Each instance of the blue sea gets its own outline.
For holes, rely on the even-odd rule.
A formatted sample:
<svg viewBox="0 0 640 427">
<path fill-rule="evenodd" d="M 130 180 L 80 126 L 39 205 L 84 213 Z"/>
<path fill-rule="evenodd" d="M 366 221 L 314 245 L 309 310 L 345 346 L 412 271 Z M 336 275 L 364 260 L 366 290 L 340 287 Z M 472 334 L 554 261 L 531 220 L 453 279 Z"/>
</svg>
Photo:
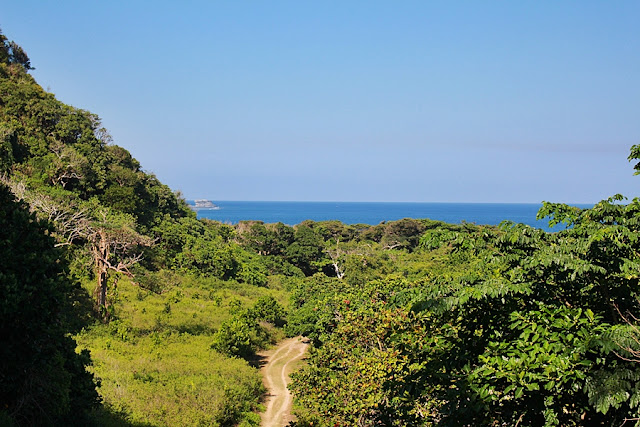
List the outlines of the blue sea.
<svg viewBox="0 0 640 427">
<path fill-rule="evenodd" d="M 320 221 L 338 220 L 346 224 L 363 224 L 376 225 L 383 221 L 391 221 L 407 218 L 421 219 L 425 218 L 452 223 L 470 222 L 468 223 L 496 225 L 505 220 L 522 223 L 549 231 L 547 220 L 536 221 L 536 215 L 542 204 L 478 203 L 408 203 L 386 202 L 271 202 L 241 201 L 212 201 L 219 209 L 197 209 L 198 218 L 206 218 L 226 223 L 235 224 L 242 220 L 258 220 L 268 223 L 281 222 L 288 225 L 294 225 L 306 220 Z M 576 205 L 580 207 L 590 207 L 590 205 Z"/>
</svg>

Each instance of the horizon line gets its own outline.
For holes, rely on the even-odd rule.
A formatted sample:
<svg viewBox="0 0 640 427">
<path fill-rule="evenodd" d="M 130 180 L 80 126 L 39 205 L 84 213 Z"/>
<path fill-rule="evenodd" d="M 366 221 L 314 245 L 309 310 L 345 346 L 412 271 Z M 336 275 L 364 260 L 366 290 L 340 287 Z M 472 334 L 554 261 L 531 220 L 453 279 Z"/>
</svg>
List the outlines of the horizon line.
<svg viewBox="0 0 640 427">
<path fill-rule="evenodd" d="M 391 203 L 414 204 L 502 204 L 506 205 L 511 204 L 518 204 L 541 205 L 545 202 L 564 204 L 573 206 L 580 205 L 594 205 L 599 202 L 551 202 L 547 200 L 536 202 L 514 202 L 484 201 L 480 202 L 476 201 L 469 202 L 461 201 L 355 201 L 333 200 L 278 200 L 224 199 L 219 199 L 203 197 L 191 198 L 184 197 L 184 201 L 206 200 L 214 203 L 219 202 L 240 202 L 263 203 L 355 203 L 361 203 L 365 204 L 376 203 Z"/>
</svg>

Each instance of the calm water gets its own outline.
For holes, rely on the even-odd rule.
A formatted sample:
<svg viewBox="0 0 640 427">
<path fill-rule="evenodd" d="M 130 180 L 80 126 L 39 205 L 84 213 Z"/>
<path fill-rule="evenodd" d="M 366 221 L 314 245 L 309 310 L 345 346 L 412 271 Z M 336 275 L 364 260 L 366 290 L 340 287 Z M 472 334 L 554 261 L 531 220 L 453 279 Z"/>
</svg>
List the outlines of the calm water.
<svg viewBox="0 0 640 427">
<path fill-rule="evenodd" d="M 420 219 L 425 218 L 453 223 L 460 223 L 464 221 L 472 223 L 496 225 L 505 220 L 524 223 L 539 228 L 548 229 L 546 221 L 535 221 L 536 214 L 541 204 L 462 203 L 391 203 L 369 202 L 265 202 L 243 201 L 213 201 L 220 209 L 198 209 L 198 217 L 234 224 L 241 220 L 259 220 L 269 223 L 281 222 L 290 225 L 294 225 L 308 219 L 316 221 L 338 220 L 346 224 L 365 224 L 376 225 L 383 221 L 390 221 L 406 218 Z M 582 207 L 589 207 L 586 205 L 578 205 Z"/>
</svg>

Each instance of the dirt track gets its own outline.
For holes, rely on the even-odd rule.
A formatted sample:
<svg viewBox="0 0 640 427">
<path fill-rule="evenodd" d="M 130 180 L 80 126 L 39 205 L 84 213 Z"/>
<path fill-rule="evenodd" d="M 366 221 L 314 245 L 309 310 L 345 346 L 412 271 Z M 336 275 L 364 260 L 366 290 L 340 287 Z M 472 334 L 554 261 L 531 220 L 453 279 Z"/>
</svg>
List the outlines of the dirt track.
<svg viewBox="0 0 640 427">
<path fill-rule="evenodd" d="M 265 357 L 267 362 L 261 369 L 265 385 L 269 391 L 265 402 L 266 410 L 261 416 L 263 427 L 277 427 L 286 426 L 289 422 L 294 420 L 291 414 L 292 396 L 287 387 L 289 380 L 289 375 L 294 369 L 298 361 L 304 357 L 308 345 L 302 337 L 296 337 L 284 341 L 279 344 L 277 348 L 260 354 Z"/>
</svg>

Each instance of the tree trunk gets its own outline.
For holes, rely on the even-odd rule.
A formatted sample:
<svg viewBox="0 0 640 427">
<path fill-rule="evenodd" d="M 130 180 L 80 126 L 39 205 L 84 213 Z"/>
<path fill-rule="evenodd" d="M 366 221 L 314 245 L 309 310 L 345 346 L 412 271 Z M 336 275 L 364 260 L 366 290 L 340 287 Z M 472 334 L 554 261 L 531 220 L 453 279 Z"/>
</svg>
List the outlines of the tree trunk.
<svg viewBox="0 0 640 427">
<path fill-rule="evenodd" d="M 336 261 L 332 263 L 332 267 L 333 266 L 336 273 L 338 279 L 341 280 L 342 280 L 344 276 L 344 272 L 340 269 L 338 264 L 336 259 Z"/>
<path fill-rule="evenodd" d="M 98 309 L 105 308 L 107 307 L 107 295 L 108 267 L 107 262 L 109 255 L 109 248 L 107 239 L 101 231 L 98 236 L 98 241 L 94 243 L 94 254 L 96 265 L 96 276 L 97 280 L 96 295 L 96 302 Z"/>
</svg>

